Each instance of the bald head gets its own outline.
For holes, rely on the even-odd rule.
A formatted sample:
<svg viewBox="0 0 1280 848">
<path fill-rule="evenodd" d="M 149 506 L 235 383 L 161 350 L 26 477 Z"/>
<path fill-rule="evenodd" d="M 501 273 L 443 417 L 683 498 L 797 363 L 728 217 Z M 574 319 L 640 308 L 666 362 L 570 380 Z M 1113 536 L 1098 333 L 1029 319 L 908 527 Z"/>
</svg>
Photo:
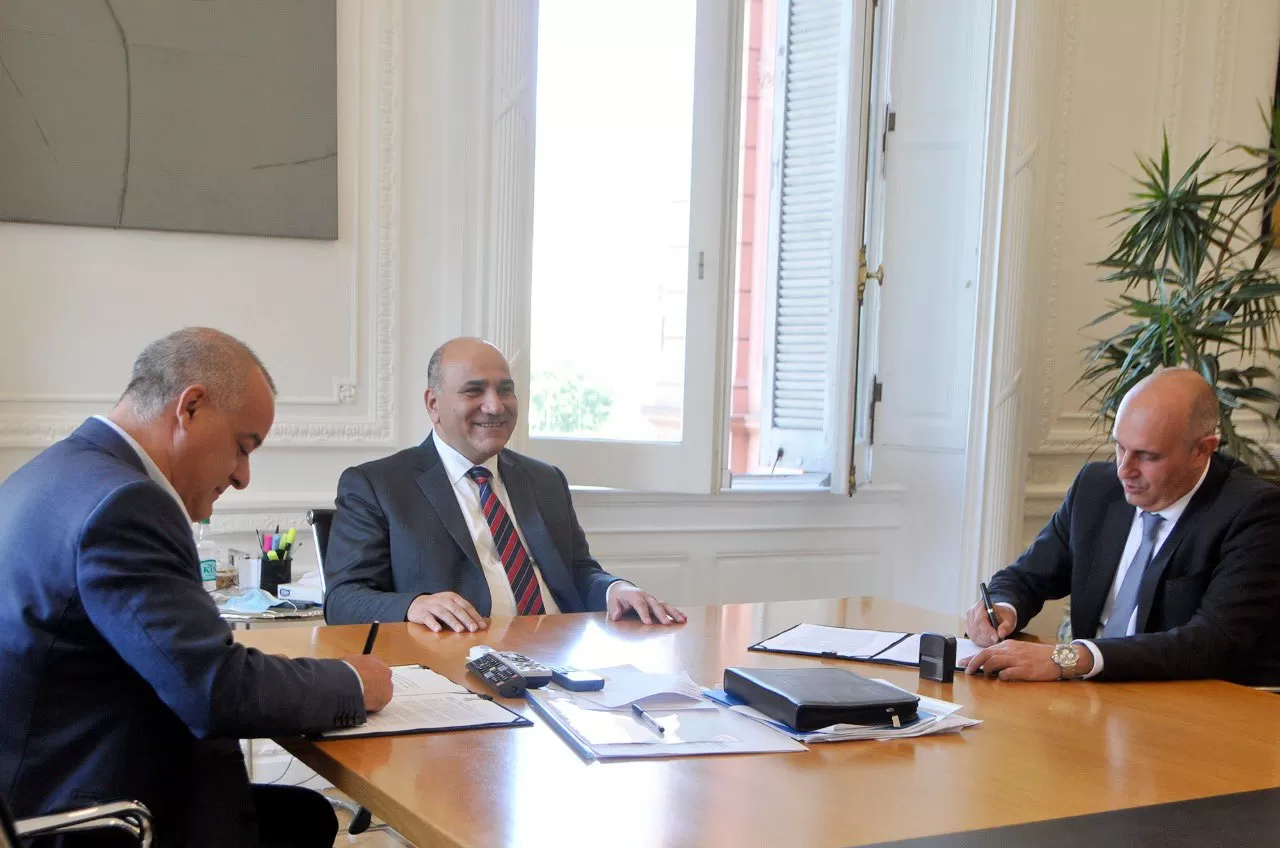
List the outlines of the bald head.
<svg viewBox="0 0 1280 848">
<path fill-rule="evenodd" d="M 457 359 L 468 360 L 478 356 L 497 356 L 510 370 L 505 357 L 497 347 L 486 340 L 475 337 L 457 337 L 446 342 L 438 347 L 430 357 L 427 370 L 427 387 L 438 392 L 441 387 L 442 373 L 444 365 Z"/>
<path fill-rule="evenodd" d="M 1213 435 L 1217 431 L 1219 420 L 1218 400 L 1213 389 L 1200 374 L 1190 368 L 1168 368 L 1155 372 L 1139 382 L 1124 396 L 1117 412 L 1117 419 L 1128 410 L 1132 414 L 1142 413 L 1164 419 L 1168 426 L 1180 429 L 1189 442 L 1194 442 L 1205 436 Z"/>
<path fill-rule="evenodd" d="M 1218 444 L 1218 404 L 1214 390 L 1197 372 L 1184 368 L 1163 369 L 1140 381 L 1124 397 L 1117 412 L 1113 433 L 1116 450 L 1117 471 L 1129 502 L 1147 511 L 1160 511 L 1178 500 L 1195 487 Z"/>
</svg>

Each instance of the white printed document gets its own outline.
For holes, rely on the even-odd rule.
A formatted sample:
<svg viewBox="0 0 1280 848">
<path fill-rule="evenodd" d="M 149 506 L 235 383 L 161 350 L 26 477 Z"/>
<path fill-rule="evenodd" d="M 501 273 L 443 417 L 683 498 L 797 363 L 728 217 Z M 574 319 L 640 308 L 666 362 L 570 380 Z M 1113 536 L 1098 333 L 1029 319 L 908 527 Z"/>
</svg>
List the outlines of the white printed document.
<svg viewBox="0 0 1280 848">
<path fill-rule="evenodd" d="M 477 694 L 433 671 L 419 666 L 401 666 L 392 668 L 393 696 L 389 704 L 378 712 L 369 714 L 364 724 L 325 732 L 317 735 L 323 739 L 350 738 L 491 727 L 528 725 L 532 723 L 498 703 Z"/>
<path fill-rule="evenodd" d="M 760 643 L 756 647 L 762 650 L 813 655 L 831 655 L 847 659 L 869 659 L 911 635 L 905 632 L 866 630 L 802 623 Z M 913 661 L 918 660 L 918 653 Z"/>
</svg>

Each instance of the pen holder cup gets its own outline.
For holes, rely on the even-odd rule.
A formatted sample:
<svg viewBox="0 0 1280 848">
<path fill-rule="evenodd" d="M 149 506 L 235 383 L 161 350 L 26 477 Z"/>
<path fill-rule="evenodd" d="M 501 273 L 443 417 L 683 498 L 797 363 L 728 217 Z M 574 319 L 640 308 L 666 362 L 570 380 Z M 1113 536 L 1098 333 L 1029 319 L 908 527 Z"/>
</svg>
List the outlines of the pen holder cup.
<svg viewBox="0 0 1280 848">
<path fill-rule="evenodd" d="M 291 570 L 292 562 L 291 558 L 281 559 L 271 559 L 265 555 L 261 557 L 260 578 L 260 589 L 275 595 L 279 585 L 291 582 Z"/>
</svg>

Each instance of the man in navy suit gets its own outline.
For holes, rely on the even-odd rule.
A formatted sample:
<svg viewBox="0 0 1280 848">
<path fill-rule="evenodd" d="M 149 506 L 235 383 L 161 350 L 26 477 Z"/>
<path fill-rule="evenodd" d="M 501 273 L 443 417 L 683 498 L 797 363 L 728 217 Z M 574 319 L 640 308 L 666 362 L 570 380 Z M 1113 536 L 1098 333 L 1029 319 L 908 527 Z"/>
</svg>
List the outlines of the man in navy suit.
<svg viewBox="0 0 1280 848">
<path fill-rule="evenodd" d="M 325 613 L 330 624 L 405 620 L 424 624 L 434 630 L 474 631 L 486 629 L 488 616 L 605 610 L 612 621 L 633 610 L 644 623 L 684 623 L 683 613 L 629 583 L 606 573 L 592 556 L 573 507 L 567 482 L 560 469 L 505 449 L 518 419 L 518 401 L 507 361 L 494 345 L 475 338 L 458 338 L 443 345 L 430 357 L 425 403 L 435 430 L 421 445 L 345 471 L 339 480 L 336 511 L 324 564 L 327 577 Z"/>
<path fill-rule="evenodd" d="M 207 517 L 224 489 L 249 485 L 249 455 L 262 443 L 274 419 L 274 386 L 261 363 L 245 345 L 215 330 L 188 327 L 150 345 L 138 356 L 127 391 L 107 416 L 93 417 L 0 483 L 0 789 L 18 817 L 117 800 L 141 800 L 153 813 L 158 846 L 332 845 L 337 825 L 331 809 L 319 794 L 290 787 L 250 787 L 237 739 L 298 734 L 357 724 L 391 700 L 390 669 L 375 657 L 322 660 L 275 658 L 237 644 L 202 585 L 190 521 Z"/>
<path fill-rule="evenodd" d="M 1099 679 L 1106 680 L 1219 678 L 1251 685 L 1280 685 L 1280 489 L 1259 479 L 1241 463 L 1217 453 L 1218 402 L 1214 391 L 1195 371 L 1169 368 L 1140 381 L 1122 400 L 1114 426 L 1115 462 L 1090 463 L 1080 472 L 1057 513 L 1017 562 L 994 575 L 989 587 L 999 628 L 992 628 L 981 602 L 967 612 L 968 633 L 982 649 L 967 665 L 971 674 L 980 670 L 1007 680 Z M 1041 610 L 1044 601 L 1069 595 L 1075 642 L 1053 646 L 1001 640 L 1017 631 Z"/>
</svg>

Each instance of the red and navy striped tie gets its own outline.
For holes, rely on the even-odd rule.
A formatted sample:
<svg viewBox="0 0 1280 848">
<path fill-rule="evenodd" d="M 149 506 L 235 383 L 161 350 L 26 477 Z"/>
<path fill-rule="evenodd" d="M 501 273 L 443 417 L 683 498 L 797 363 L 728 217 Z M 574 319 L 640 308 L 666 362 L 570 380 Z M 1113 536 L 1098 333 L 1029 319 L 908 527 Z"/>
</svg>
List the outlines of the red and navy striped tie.
<svg viewBox="0 0 1280 848">
<path fill-rule="evenodd" d="M 545 609 L 532 563 L 506 510 L 490 484 L 491 472 L 483 466 L 474 466 L 466 474 L 478 484 L 480 502 L 499 556 L 503 564 L 516 601 L 517 615 L 536 615 L 545 613 Z"/>
</svg>

